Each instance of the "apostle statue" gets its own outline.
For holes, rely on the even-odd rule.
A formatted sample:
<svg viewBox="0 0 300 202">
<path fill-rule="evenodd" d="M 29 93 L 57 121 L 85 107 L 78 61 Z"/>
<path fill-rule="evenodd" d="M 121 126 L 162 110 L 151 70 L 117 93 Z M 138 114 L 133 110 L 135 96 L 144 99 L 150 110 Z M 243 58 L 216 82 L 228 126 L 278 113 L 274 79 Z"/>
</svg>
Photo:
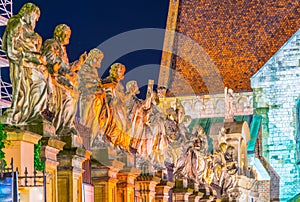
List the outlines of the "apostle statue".
<svg viewBox="0 0 300 202">
<path fill-rule="evenodd" d="M 86 59 L 86 52 L 81 55 L 79 60 L 71 64 L 69 62 L 65 46 L 69 44 L 69 40 L 71 35 L 71 30 L 68 26 L 64 24 L 60 24 L 55 27 L 54 34 L 53 38 L 45 41 L 42 48 L 42 54 L 46 57 L 47 63 L 47 68 L 51 76 L 52 84 L 53 82 L 52 90 L 50 93 L 52 99 L 48 102 L 49 110 L 53 112 L 54 116 L 52 123 L 56 130 L 56 134 L 59 135 L 77 134 L 77 130 L 75 129 L 74 120 L 76 114 L 77 108 L 77 103 L 79 98 L 78 83 L 78 76 L 77 72 L 79 71 L 81 66 Z"/>
<path fill-rule="evenodd" d="M 45 109 L 47 101 L 48 85 L 48 72 L 45 66 L 46 62 L 44 57 L 40 54 L 40 50 L 42 43 L 42 39 L 39 34 L 34 31 L 35 27 L 40 15 L 40 9 L 35 5 L 31 3 L 26 3 L 21 9 L 18 14 L 11 17 L 8 21 L 6 29 L 3 38 L 2 48 L 6 53 L 8 58 L 10 69 L 10 77 L 12 84 L 12 103 L 11 108 L 7 110 L 2 118 L 1 122 L 18 125 L 25 125 L 34 122 L 40 122 L 42 119 L 41 112 Z"/>
<path fill-rule="evenodd" d="M 206 136 L 203 129 L 202 130 L 201 126 L 196 125 L 196 130 L 193 130 L 197 132 L 187 144 L 188 144 L 188 149 L 187 147 L 186 153 L 182 154 L 181 158 L 179 159 L 174 172 L 175 177 L 183 177 L 187 179 L 193 180 L 195 182 L 200 182 L 200 177 L 203 173 L 205 170 L 206 166 L 205 157 L 207 153 L 207 145 Z"/>
<path fill-rule="evenodd" d="M 80 101 L 80 119 L 82 124 L 91 129 L 91 139 L 93 140 L 100 132 L 99 122 L 98 118 L 100 117 L 101 109 L 106 106 L 104 102 L 105 94 L 101 86 L 101 79 L 99 78 L 97 69 L 101 67 L 101 62 L 103 58 L 103 53 L 98 49 L 94 48 L 89 52 L 86 60 L 78 73 L 79 75 L 79 81 Z"/>
<path fill-rule="evenodd" d="M 127 94 L 133 92 L 129 101 L 128 105 L 128 109 L 132 108 L 130 115 L 131 125 L 132 123 L 131 132 L 131 141 L 130 146 L 134 149 L 136 149 L 138 154 L 146 157 L 150 155 L 152 151 L 153 143 L 153 134 L 151 128 L 149 119 L 151 111 L 152 93 L 145 100 L 141 100 L 136 97 L 136 94 L 139 93 L 139 89 L 137 85 L 136 81 L 131 81 L 126 84 L 127 90 Z"/>
<path fill-rule="evenodd" d="M 124 77 L 125 71 L 126 69 L 124 65 L 119 63 L 116 63 L 111 66 L 110 71 L 110 75 L 102 80 L 101 84 L 106 94 L 105 99 L 105 103 L 104 103 L 106 107 L 102 109 L 99 119 L 99 126 L 101 131 L 104 136 L 103 138 L 114 145 L 123 149 L 129 151 L 130 138 L 129 131 L 130 128 L 127 120 L 126 109 L 126 100 L 124 90 L 124 88 L 120 82 Z"/>
</svg>

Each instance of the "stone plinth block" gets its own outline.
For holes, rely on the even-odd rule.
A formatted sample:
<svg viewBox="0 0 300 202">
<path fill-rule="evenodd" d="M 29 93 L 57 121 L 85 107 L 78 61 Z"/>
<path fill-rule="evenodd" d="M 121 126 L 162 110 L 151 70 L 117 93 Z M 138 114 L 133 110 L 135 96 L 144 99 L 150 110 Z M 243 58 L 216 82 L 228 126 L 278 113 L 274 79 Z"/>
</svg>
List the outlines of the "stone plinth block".
<svg viewBox="0 0 300 202">
<path fill-rule="evenodd" d="M 47 182 L 46 191 L 47 195 L 46 199 L 50 202 L 54 202 L 58 201 L 57 190 L 57 167 L 59 163 L 57 159 L 57 154 L 62 150 L 65 143 L 51 137 L 43 137 L 41 140 L 42 145 L 41 148 L 41 156 L 40 154 L 41 159 L 45 162 L 45 171 L 47 175 Z"/>
<path fill-rule="evenodd" d="M 42 137 L 42 136 L 35 134 L 31 132 L 19 130 L 18 129 L 14 129 L 12 130 L 8 130 L 7 132 L 7 136 L 8 144 L 6 144 L 4 149 L 3 150 L 5 153 L 5 158 L 6 162 L 10 162 L 12 157 L 13 158 L 15 167 L 18 168 L 20 174 L 23 175 L 25 171 L 26 166 L 28 171 L 30 175 L 33 173 L 34 167 L 34 145 L 38 143 L 38 142 Z"/>
<path fill-rule="evenodd" d="M 82 148 L 74 147 L 69 146 L 67 141 L 67 149 L 65 146 L 63 151 L 60 152 L 57 158 L 59 163 L 57 170 L 58 188 L 58 202 L 78 202 L 82 201 L 82 174 L 84 171 L 82 168 L 82 164 L 86 159 L 86 150 Z M 72 138 L 70 136 L 69 140 Z"/>
<path fill-rule="evenodd" d="M 117 187 L 117 201 L 128 202 L 134 201 L 134 197 L 135 181 L 137 177 L 140 173 L 141 172 L 139 169 L 135 168 L 127 168 L 129 167 L 122 169 L 117 175 L 118 180 Z"/>
<path fill-rule="evenodd" d="M 120 170 L 124 167 L 124 163 L 121 162 L 116 160 L 107 160 L 105 161 L 105 165 L 98 161 L 94 159 L 93 158 L 92 163 L 92 183 L 94 186 L 94 200 L 98 202 L 113 202 L 117 201 L 117 187 L 116 185 L 118 181 L 117 175 Z M 94 152 L 92 156 L 94 158 Z M 106 155 L 108 154 L 104 154 L 104 156 Z"/>
<path fill-rule="evenodd" d="M 169 194 L 170 189 L 173 188 L 174 184 L 174 182 L 172 182 L 161 180 L 159 184 L 156 185 L 155 190 L 156 194 L 155 195 L 155 201 L 158 202 L 168 202 L 170 197 Z"/>
<path fill-rule="evenodd" d="M 135 189 L 136 187 L 136 193 L 137 201 L 140 202 L 151 202 L 155 201 L 155 188 L 158 183 L 160 183 L 161 178 L 155 176 L 149 175 L 141 175 L 137 177 Z"/>
</svg>

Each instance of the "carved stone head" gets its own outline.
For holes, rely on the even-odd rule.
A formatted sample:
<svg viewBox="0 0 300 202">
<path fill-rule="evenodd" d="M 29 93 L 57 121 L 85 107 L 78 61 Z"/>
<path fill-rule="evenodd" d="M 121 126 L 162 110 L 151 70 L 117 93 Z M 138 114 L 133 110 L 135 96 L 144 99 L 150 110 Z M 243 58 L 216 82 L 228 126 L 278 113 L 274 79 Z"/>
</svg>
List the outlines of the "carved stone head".
<svg viewBox="0 0 300 202">
<path fill-rule="evenodd" d="M 56 26 L 54 32 L 54 39 L 55 39 L 61 43 L 59 44 L 65 45 L 69 44 L 69 40 L 71 35 L 71 31 L 70 27 L 65 24 L 60 24 Z"/>
<path fill-rule="evenodd" d="M 101 66 L 101 63 L 103 59 L 104 56 L 102 51 L 96 48 L 93 49 L 89 52 L 86 60 L 85 63 L 87 63 L 93 67 L 98 68 L 102 67 Z"/>
<path fill-rule="evenodd" d="M 23 5 L 18 14 L 19 15 L 20 15 L 25 22 L 33 29 L 35 28 L 36 23 L 38 20 L 40 16 L 40 9 L 35 4 L 31 3 L 27 3 Z"/>
<path fill-rule="evenodd" d="M 124 65 L 120 63 L 114 63 L 111 67 L 109 73 L 110 71 L 110 77 L 118 82 L 119 81 L 121 81 L 124 77 L 124 76 L 126 69 Z"/>
</svg>

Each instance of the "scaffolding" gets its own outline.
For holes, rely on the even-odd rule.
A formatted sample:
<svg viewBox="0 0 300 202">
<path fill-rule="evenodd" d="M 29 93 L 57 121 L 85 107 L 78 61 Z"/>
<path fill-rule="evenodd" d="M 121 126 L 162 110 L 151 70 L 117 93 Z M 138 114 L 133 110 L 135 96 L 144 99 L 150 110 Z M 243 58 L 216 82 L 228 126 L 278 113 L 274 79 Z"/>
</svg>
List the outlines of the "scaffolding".
<svg viewBox="0 0 300 202">
<path fill-rule="evenodd" d="M 2 115 L 2 111 L 7 108 L 11 106 L 12 96 L 11 97 L 12 85 L 8 82 L 3 80 L 2 73 L 2 69 L 5 68 L 9 68 L 9 63 L 6 54 L 2 49 L 2 39 L 0 39 L 0 92 L 1 90 L 0 97 L 0 115 Z M 12 15 L 12 0 L 0 0 L 0 19 L 1 33 L 2 35 L 5 28 L 3 27 L 7 25 L 8 18 L 9 19 Z M 7 77 L 8 79 L 8 75 L 4 75 L 6 79 Z"/>
</svg>

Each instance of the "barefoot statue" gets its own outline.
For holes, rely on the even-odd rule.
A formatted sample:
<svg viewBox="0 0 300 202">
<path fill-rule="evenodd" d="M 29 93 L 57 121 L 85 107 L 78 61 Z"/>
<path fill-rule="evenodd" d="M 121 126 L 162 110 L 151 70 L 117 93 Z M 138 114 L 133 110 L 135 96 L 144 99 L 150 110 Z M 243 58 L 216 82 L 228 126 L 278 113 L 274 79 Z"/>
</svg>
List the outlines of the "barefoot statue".
<svg viewBox="0 0 300 202">
<path fill-rule="evenodd" d="M 44 58 L 40 55 L 40 50 L 42 43 L 42 38 L 34 30 L 40 14 L 40 9 L 35 5 L 31 3 L 26 3 L 21 9 L 17 15 L 11 17 L 8 21 L 6 29 L 3 38 L 2 48 L 7 53 L 10 69 L 10 77 L 12 84 L 12 103 L 11 108 L 7 110 L 2 118 L 2 123 L 5 123 L 17 125 L 24 125 L 36 122 L 41 122 L 42 120 L 41 112 L 46 108 L 48 91 L 48 72 L 45 66 L 46 63 Z"/>
<path fill-rule="evenodd" d="M 86 60 L 78 73 L 79 75 L 79 91 L 81 92 L 80 97 L 80 119 L 82 124 L 91 129 L 91 139 L 93 140 L 100 132 L 100 128 L 98 124 L 99 122 L 98 118 L 100 117 L 101 109 L 106 106 L 104 104 L 105 94 L 101 86 L 101 81 L 98 75 L 97 68 L 100 68 L 103 57 L 103 53 L 98 49 L 94 48 L 89 52 Z"/>
<path fill-rule="evenodd" d="M 52 123 L 56 130 L 56 134 L 58 135 L 77 134 L 74 124 L 74 119 L 76 114 L 77 108 L 77 103 L 79 98 L 78 83 L 78 75 L 77 73 L 80 69 L 80 67 L 84 62 L 86 58 L 86 54 L 85 53 L 81 55 L 79 60 L 71 64 L 69 62 L 65 46 L 69 43 L 69 39 L 71 35 L 71 31 L 69 27 L 65 24 L 61 24 L 55 27 L 54 33 L 54 37 L 45 41 L 42 48 L 42 54 L 46 57 L 47 63 L 47 68 L 50 74 L 53 85 L 51 96 L 52 100 L 49 101 L 49 109 L 54 115 Z"/>
</svg>

